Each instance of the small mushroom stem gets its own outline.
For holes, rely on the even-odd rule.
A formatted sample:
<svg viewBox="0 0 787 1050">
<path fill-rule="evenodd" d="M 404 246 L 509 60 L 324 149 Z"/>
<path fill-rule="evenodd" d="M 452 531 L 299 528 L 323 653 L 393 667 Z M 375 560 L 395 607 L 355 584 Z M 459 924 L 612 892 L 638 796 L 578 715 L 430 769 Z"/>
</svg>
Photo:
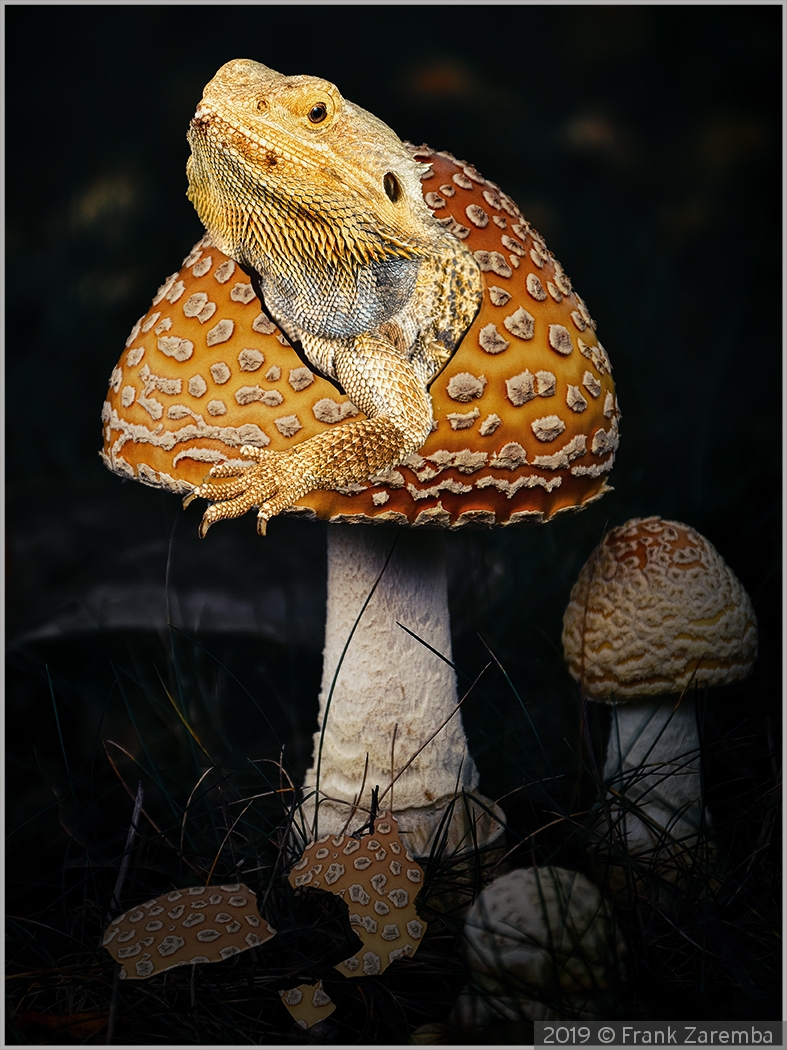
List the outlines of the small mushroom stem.
<svg viewBox="0 0 787 1050">
<path fill-rule="evenodd" d="M 381 526 L 331 525 L 328 530 L 328 595 L 323 677 L 312 766 L 305 777 L 305 816 L 311 826 L 315 821 L 315 789 L 320 800 L 316 820 L 318 834 L 341 832 L 352 818 L 358 826 L 367 820 L 373 788 L 380 786 L 380 805 L 396 813 L 404 840 L 413 854 L 424 855 L 448 805 L 460 792 L 476 793 L 478 772 L 468 749 L 457 701 L 456 677 L 450 663 L 451 645 L 443 537 L 437 531 L 396 529 Z M 448 843 L 458 845 L 468 830 L 461 798 L 456 806 Z M 476 840 L 483 844 L 501 828 L 477 806 Z"/>
<path fill-rule="evenodd" d="M 614 825 L 611 833 L 618 836 L 629 853 L 651 854 L 654 858 L 666 850 L 671 853 L 695 848 L 704 828 L 709 822 L 703 806 L 699 740 L 694 700 L 690 696 L 672 696 L 614 705 L 603 778 L 613 815 Z"/>
</svg>

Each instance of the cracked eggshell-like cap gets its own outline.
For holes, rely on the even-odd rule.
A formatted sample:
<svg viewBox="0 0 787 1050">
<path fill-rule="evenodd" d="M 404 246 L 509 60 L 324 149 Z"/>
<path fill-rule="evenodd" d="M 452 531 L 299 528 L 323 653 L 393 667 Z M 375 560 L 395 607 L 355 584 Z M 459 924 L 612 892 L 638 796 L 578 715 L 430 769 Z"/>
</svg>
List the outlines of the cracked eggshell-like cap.
<svg viewBox="0 0 787 1050">
<path fill-rule="evenodd" d="M 631 520 L 610 532 L 587 560 L 573 589 L 563 622 L 563 652 L 571 674 L 592 698 L 614 702 L 679 692 L 694 682 L 717 686 L 747 677 L 753 668 L 758 646 L 757 620 L 748 594 L 710 542 L 688 525 L 655 517 Z"/>
<path fill-rule="evenodd" d="M 463 932 L 464 954 L 471 976 L 470 984 L 458 999 L 453 1017 L 460 1024 L 481 1027 L 505 1017 L 516 1021 L 524 1015 L 536 1021 L 564 1017 L 587 1018 L 598 1016 L 599 996 L 615 986 L 622 977 L 623 941 L 608 905 L 598 889 L 582 874 L 555 866 L 515 870 L 494 880 L 483 890 L 468 913 Z"/>
<path fill-rule="evenodd" d="M 129 910 L 111 921 L 104 935 L 103 945 L 121 966 L 120 978 L 142 979 L 178 966 L 225 961 L 240 952 L 261 945 L 276 933 L 259 914 L 254 893 L 242 883 L 207 887 L 200 886 L 172 891 Z"/>
<path fill-rule="evenodd" d="M 363 942 L 362 950 L 334 967 L 347 977 L 360 977 L 380 974 L 396 959 L 412 956 L 420 944 L 426 925 L 418 916 L 414 901 L 423 882 L 423 870 L 401 841 L 396 818 L 383 811 L 375 822 L 374 832 L 357 839 L 350 835 L 326 835 L 311 843 L 290 872 L 289 881 L 295 887 L 310 886 L 336 893 L 348 904 L 350 924 Z"/>
<path fill-rule="evenodd" d="M 304 984 L 279 992 L 281 1001 L 298 1025 L 306 1029 L 325 1019 L 333 1013 L 336 1007 L 324 989 L 321 979 L 314 984 Z"/>
<path fill-rule="evenodd" d="M 335 521 L 451 526 L 535 523 L 585 506 L 605 493 L 618 442 L 619 413 L 608 355 L 595 336 L 595 324 L 563 270 L 509 197 L 469 166 L 422 146 L 414 155 L 431 165 L 422 182 L 425 200 L 434 213 L 474 254 L 486 283 L 481 311 L 452 358 L 430 387 L 436 426 L 420 451 L 386 474 L 341 489 L 314 491 L 299 500 L 294 512 Z M 247 275 L 204 237 L 158 291 L 148 312 L 135 325 L 113 374 L 102 414 L 105 464 L 120 475 L 186 495 L 203 480 L 212 465 L 228 461 L 248 464 L 237 451 L 244 444 L 284 451 L 325 429 L 364 416 L 335 386 L 309 369 L 260 306 Z"/>
</svg>

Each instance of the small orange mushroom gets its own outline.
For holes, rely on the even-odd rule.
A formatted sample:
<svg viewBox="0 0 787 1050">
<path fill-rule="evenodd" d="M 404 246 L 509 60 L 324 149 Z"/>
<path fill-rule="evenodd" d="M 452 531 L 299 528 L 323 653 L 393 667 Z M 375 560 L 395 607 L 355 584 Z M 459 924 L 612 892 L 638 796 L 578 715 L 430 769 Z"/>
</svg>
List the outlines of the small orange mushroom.
<svg viewBox="0 0 787 1050">
<path fill-rule="evenodd" d="M 614 706 L 603 776 L 611 794 L 599 823 L 602 851 L 608 855 L 610 842 L 618 839 L 625 851 L 669 881 L 680 881 L 696 868 L 702 845 L 707 845 L 710 819 L 702 800 L 701 753 L 694 701 L 689 687 L 723 685 L 746 678 L 752 672 L 758 649 L 758 624 L 749 595 L 710 542 L 689 525 L 655 516 L 631 520 L 609 532 L 585 563 L 573 588 L 563 623 L 563 651 L 570 672 L 590 699 Z M 613 880 L 623 882 L 624 873 L 611 872 Z"/>
</svg>

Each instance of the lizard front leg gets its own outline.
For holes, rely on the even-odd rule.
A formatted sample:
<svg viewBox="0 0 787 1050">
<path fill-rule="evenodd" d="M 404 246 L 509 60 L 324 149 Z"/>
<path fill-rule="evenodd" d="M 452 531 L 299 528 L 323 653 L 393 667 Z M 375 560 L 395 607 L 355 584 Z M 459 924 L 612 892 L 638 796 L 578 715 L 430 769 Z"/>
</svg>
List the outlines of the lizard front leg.
<svg viewBox="0 0 787 1050">
<path fill-rule="evenodd" d="M 368 417 L 364 420 L 339 424 L 286 451 L 266 450 L 243 445 L 240 455 L 256 460 L 247 467 L 218 465 L 211 469 L 209 478 L 184 500 L 184 507 L 197 497 L 214 501 L 202 517 L 199 532 L 202 538 L 213 522 L 243 514 L 254 506 L 258 506 L 257 531 L 264 535 L 268 520 L 315 488 L 331 488 L 365 480 L 396 465 L 423 445 L 432 427 L 432 404 L 423 382 L 410 360 L 394 347 L 370 336 L 363 336 L 335 352 L 335 374 L 350 398 Z"/>
</svg>

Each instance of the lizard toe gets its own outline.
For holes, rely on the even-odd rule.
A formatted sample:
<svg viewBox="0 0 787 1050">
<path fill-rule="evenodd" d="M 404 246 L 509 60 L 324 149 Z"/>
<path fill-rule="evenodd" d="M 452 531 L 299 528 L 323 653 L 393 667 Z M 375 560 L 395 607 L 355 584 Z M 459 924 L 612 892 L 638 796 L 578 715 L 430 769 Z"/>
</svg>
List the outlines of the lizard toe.
<svg viewBox="0 0 787 1050">
<path fill-rule="evenodd" d="M 241 457 L 250 459 L 259 462 L 263 460 L 266 456 L 272 454 L 267 450 L 257 446 L 247 445 L 242 445 L 239 450 Z"/>
<path fill-rule="evenodd" d="M 221 478 L 230 478 L 242 476 L 253 464 L 250 464 L 241 466 L 236 463 L 224 462 L 215 465 L 210 469 L 208 479 Z"/>
<path fill-rule="evenodd" d="M 230 476 L 214 484 L 210 479 L 204 482 L 187 498 L 190 500 L 195 497 L 208 499 L 212 501 L 223 501 L 232 499 L 244 493 L 249 488 L 249 480 L 247 470 L 239 475 Z"/>
</svg>

